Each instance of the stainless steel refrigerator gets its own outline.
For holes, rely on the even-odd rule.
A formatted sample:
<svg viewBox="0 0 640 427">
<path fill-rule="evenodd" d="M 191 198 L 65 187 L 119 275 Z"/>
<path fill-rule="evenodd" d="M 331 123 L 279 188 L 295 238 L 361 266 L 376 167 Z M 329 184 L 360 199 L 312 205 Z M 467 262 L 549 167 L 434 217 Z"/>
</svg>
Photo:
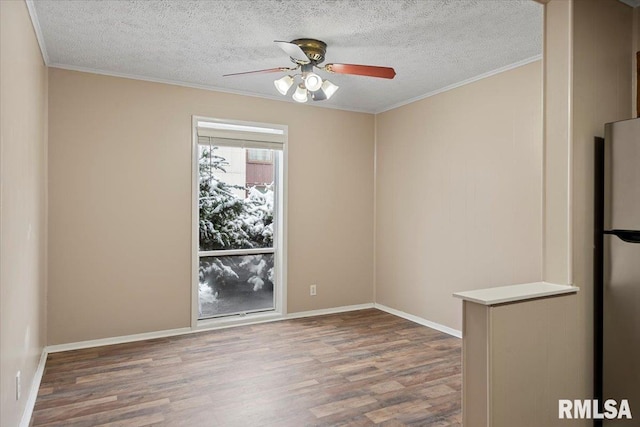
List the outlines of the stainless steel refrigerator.
<svg viewBox="0 0 640 427">
<path fill-rule="evenodd" d="M 594 317 L 595 397 L 600 400 L 614 399 L 619 403 L 623 398 L 628 400 L 634 420 L 604 420 L 602 425 L 607 427 L 636 425 L 640 416 L 640 118 L 605 124 L 605 139 L 596 138 L 595 190 Z"/>
</svg>

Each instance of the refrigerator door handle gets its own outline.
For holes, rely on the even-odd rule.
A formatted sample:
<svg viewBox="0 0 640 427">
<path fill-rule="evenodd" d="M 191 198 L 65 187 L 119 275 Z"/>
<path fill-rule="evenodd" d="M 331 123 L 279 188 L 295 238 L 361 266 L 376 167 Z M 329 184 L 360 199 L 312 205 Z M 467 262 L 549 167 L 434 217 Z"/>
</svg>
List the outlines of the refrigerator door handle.
<svg viewBox="0 0 640 427">
<path fill-rule="evenodd" d="M 640 230 L 623 230 L 616 229 L 612 230 L 605 230 L 604 233 L 605 234 L 615 235 L 622 240 L 629 243 L 640 243 Z"/>
</svg>

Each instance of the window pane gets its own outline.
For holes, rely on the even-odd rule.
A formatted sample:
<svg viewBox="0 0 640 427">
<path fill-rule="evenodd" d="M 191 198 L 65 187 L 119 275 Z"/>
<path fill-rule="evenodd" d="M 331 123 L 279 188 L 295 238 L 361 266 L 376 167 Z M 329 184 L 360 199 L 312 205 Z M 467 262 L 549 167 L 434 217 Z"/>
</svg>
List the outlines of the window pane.
<svg viewBox="0 0 640 427">
<path fill-rule="evenodd" d="M 234 249 L 264 248 L 273 246 L 273 203 L 274 199 L 273 176 L 274 165 L 253 165 L 259 167 L 268 167 L 268 171 L 258 170 L 247 163 L 247 150 L 243 148 L 206 145 L 199 145 L 199 251 Z M 272 150 L 256 150 L 270 152 Z"/>
<path fill-rule="evenodd" d="M 199 268 L 199 319 L 205 318 L 254 311 L 274 310 L 274 254 L 260 254 L 256 255 L 222 256 L 216 257 L 201 257 Z"/>
</svg>

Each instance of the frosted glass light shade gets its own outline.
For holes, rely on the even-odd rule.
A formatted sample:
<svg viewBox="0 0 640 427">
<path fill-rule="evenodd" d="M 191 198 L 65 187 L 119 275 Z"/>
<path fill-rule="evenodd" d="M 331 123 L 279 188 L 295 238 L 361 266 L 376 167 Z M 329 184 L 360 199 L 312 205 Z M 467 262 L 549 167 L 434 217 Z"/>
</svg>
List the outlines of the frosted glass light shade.
<svg viewBox="0 0 640 427">
<path fill-rule="evenodd" d="M 301 103 L 307 102 L 308 99 L 307 90 L 301 83 L 297 88 L 295 92 L 292 97 L 296 102 L 300 102 Z"/>
<path fill-rule="evenodd" d="M 322 85 L 321 87 L 326 96 L 326 99 L 329 99 L 339 88 L 340 87 L 336 85 L 327 80 L 325 80 Z"/>
<path fill-rule="evenodd" d="M 293 84 L 294 82 L 293 76 L 286 75 L 281 78 L 274 81 L 274 84 L 279 93 L 283 94 L 281 95 L 286 95 Z"/>
<path fill-rule="evenodd" d="M 314 92 L 320 89 L 323 83 L 322 78 L 318 75 L 314 73 L 310 72 L 312 73 L 308 73 L 305 77 L 305 85 L 308 90 L 312 92 Z"/>
</svg>

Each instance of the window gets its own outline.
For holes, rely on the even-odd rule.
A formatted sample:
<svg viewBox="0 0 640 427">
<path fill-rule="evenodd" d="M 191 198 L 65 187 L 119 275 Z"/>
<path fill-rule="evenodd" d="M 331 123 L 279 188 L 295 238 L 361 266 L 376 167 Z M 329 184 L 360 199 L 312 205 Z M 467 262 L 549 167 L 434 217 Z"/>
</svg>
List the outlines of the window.
<svg viewBox="0 0 640 427">
<path fill-rule="evenodd" d="M 282 219 L 283 193 L 283 152 L 286 135 L 283 129 L 216 121 L 194 118 L 194 130 L 196 145 L 194 152 L 194 212 L 194 233 L 196 260 L 194 264 L 194 303 L 197 307 L 196 321 L 208 319 L 268 312 L 283 313 L 283 223 Z"/>
</svg>

